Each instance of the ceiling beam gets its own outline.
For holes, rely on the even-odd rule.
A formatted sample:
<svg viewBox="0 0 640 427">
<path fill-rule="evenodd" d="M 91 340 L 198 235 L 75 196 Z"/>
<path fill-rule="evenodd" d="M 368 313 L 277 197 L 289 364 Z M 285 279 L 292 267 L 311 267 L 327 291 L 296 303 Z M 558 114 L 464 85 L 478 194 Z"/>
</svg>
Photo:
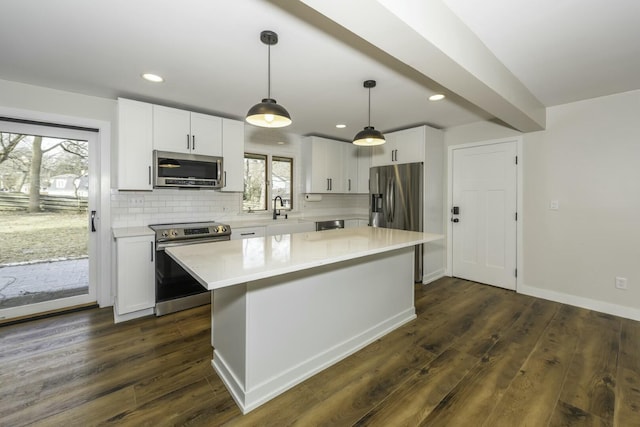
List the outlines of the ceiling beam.
<svg viewBox="0 0 640 427">
<path fill-rule="evenodd" d="M 315 0 L 298 0 L 307 6 L 401 62 L 475 105 L 509 126 L 523 132 L 539 131 L 545 128 L 546 116 L 545 108 L 513 74 L 496 58 L 470 29 L 440 0 Z"/>
</svg>

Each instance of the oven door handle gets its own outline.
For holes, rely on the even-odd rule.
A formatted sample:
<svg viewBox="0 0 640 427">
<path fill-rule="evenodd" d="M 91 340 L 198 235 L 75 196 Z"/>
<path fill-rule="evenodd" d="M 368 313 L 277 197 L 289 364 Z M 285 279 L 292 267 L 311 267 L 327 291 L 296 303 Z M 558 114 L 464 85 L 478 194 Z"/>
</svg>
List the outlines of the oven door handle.
<svg viewBox="0 0 640 427">
<path fill-rule="evenodd" d="M 224 237 L 215 237 L 202 239 L 184 240 L 177 242 L 158 242 L 156 245 L 156 250 L 159 251 L 166 249 L 164 248 L 179 246 L 189 245 L 203 243 L 217 242 L 230 240 L 230 236 L 226 236 Z"/>
</svg>

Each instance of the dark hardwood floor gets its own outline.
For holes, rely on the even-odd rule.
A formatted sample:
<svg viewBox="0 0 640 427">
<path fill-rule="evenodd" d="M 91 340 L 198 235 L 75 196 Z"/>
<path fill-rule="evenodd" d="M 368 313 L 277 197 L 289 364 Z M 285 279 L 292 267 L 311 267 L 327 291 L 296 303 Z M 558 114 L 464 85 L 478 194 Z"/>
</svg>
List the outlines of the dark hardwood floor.
<svg viewBox="0 0 640 427">
<path fill-rule="evenodd" d="M 149 317 L 114 326 L 111 309 L 95 309 L 0 328 L 0 426 L 178 425 L 359 426 L 640 426 L 640 322 L 546 301 L 458 279 L 444 278 L 427 286 L 417 286 L 415 293 L 418 318 L 244 416 L 240 412 L 211 366 L 209 305 L 160 318 Z"/>
</svg>

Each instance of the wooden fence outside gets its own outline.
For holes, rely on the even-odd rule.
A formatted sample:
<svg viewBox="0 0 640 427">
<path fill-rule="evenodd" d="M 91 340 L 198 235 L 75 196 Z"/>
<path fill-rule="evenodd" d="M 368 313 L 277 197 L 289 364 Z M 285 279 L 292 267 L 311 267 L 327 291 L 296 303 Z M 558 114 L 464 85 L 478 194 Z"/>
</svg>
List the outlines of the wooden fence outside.
<svg viewBox="0 0 640 427">
<path fill-rule="evenodd" d="M 41 195 L 40 202 L 40 208 L 44 211 L 65 211 L 69 212 L 74 211 L 79 212 L 83 212 L 87 211 L 88 203 L 86 198 L 73 198 L 67 197 L 47 196 Z M 16 193 L 0 192 L 0 210 L 8 210 L 12 211 L 21 210 L 25 210 L 28 208 L 29 200 L 29 196 L 21 193 Z"/>
</svg>

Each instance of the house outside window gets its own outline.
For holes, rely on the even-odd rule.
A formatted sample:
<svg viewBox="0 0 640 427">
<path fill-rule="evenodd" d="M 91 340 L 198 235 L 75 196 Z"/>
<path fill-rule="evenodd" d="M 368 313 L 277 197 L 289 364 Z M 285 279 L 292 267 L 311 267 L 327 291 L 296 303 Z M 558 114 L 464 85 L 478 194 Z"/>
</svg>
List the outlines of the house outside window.
<svg viewBox="0 0 640 427">
<path fill-rule="evenodd" d="M 264 211 L 272 209 L 273 205 L 273 199 L 277 196 L 281 196 L 283 205 L 282 209 L 291 210 L 293 205 L 293 158 L 253 153 L 244 153 L 244 178 L 243 211 L 247 212 Z M 281 208 L 279 202 L 277 208 Z"/>
</svg>

